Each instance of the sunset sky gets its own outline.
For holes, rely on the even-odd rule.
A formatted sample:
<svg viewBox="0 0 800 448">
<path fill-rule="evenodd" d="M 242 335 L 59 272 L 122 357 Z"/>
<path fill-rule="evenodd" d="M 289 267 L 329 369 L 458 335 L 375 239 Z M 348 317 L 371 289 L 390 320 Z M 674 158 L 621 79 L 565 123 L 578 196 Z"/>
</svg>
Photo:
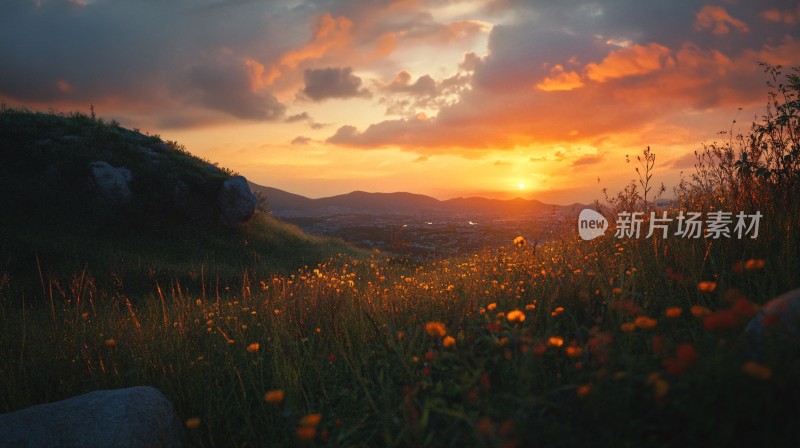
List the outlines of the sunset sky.
<svg viewBox="0 0 800 448">
<path fill-rule="evenodd" d="M 145 0 L 5 0 L 0 13 L 0 97 L 6 104 L 39 110 L 84 111 L 93 103 L 98 116 L 184 144 L 190 152 L 235 170 L 257 183 L 316 198 L 353 191 L 411 191 L 444 199 L 460 196 L 523 197 L 564 204 L 602 198 L 602 186 L 614 192 L 636 176 L 624 158 L 650 146 L 657 155 L 656 180 L 674 186 L 680 172 L 693 172 L 693 150 L 722 137 L 721 130 L 745 131 L 764 111 L 767 78 L 756 62 L 800 66 L 800 2 L 787 0 L 647 1 L 638 0 L 564 1 L 482 0 L 355 1 Z"/>
</svg>

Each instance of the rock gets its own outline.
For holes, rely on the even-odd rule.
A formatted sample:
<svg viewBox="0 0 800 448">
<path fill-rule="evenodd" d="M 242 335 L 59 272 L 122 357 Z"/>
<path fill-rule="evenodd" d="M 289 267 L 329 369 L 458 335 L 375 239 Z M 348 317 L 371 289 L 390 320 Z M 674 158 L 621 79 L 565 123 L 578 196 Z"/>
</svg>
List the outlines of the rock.
<svg viewBox="0 0 800 448">
<path fill-rule="evenodd" d="M 154 159 L 158 159 L 162 157 L 162 154 L 149 147 L 138 145 L 134 147 L 138 152 L 148 157 L 152 160 Z"/>
<path fill-rule="evenodd" d="M 167 144 L 162 142 L 158 142 L 150 145 L 150 149 L 155 152 L 161 154 L 167 153 L 167 152 L 171 151 L 171 147 Z"/>
<path fill-rule="evenodd" d="M 82 447 L 86 448 L 97 447 L 115 448 L 120 447 L 184 447 L 184 435 L 181 421 L 169 400 L 157 389 L 147 386 L 139 386 L 124 389 L 96 391 L 56 402 L 38 405 L 14 412 L 0 415 L 0 448 L 11 447 Z"/>
<path fill-rule="evenodd" d="M 746 354 L 752 357 L 760 358 L 769 349 L 776 349 L 782 352 L 791 352 L 795 354 L 800 354 L 800 289 L 796 289 L 783 294 L 767 303 L 762 309 L 760 313 L 749 322 L 744 333 L 744 341 L 746 345 Z"/>
<path fill-rule="evenodd" d="M 90 179 L 91 183 L 97 190 L 101 198 L 115 205 L 127 203 L 132 199 L 132 193 L 129 185 L 132 178 L 132 173 L 125 167 L 116 168 L 104 161 L 95 161 L 90 164 L 91 170 Z"/>
<path fill-rule="evenodd" d="M 223 184 L 217 196 L 217 208 L 221 222 L 229 227 L 233 227 L 243 223 L 250 219 L 254 213 L 257 201 L 257 197 L 253 194 L 245 177 L 241 176 L 234 176 L 227 179 Z"/>
</svg>

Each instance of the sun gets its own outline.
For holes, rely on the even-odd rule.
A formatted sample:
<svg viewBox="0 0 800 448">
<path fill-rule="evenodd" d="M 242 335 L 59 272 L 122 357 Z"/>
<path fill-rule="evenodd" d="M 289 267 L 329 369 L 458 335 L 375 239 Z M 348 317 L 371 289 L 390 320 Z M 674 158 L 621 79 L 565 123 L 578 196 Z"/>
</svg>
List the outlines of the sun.
<svg viewBox="0 0 800 448">
<path fill-rule="evenodd" d="M 520 190 L 525 188 L 525 184 L 524 183 L 520 183 L 519 182 L 518 187 Z"/>
</svg>

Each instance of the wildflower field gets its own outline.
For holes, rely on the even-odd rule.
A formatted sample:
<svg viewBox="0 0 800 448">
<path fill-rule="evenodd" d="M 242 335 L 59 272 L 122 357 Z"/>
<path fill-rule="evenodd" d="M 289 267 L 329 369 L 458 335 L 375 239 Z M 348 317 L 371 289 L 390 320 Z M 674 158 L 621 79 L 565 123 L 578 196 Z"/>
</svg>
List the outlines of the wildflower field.
<svg viewBox="0 0 800 448">
<path fill-rule="evenodd" d="M 123 285 L 98 287 L 93 277 L 114 273 L 90 267 L 59 286 L 44 274 L 37 300 L 11 294 L 14 280 L 4 276 L 0 296 L 0 412 L 95 390 L 147 384 L 164 391 L 186 423 L 187 438 L 192 446 L 470 446 L 493 447 L 562 446 L 791 446 L 797 443 L 796 413 L 800 402 L 800 350 L 794 322 L 766 318 L 762 337 L 756 341 L 744 331 L 768 300 L 800 285 L 800 206 L 795 199 L 800 184 L 798 131 L 796 95 L 784 101 L 774 96 L 777 108 L 747 136 L 733 136 L 721 145 L 709 145 L 698 153 L 698 173 L 675 191 L 678 199 L 668 211 L 757 210 L 763 215 L 758 239 L 615 238 L 612 232 L 590 242 L 579 239 L 574 219 L 564 223 L 548 244 L 532 246 L 510 234 L 507 246 L 487 249 L 471 256 L 421 263 L 382 253 L 333 256 L 325 262 L 280 274 L 243 261 L 237 282 L 221 282 L 202 274 L 204 265 L 191 266 L 192 275 L 153 283 L 150 293 L 125 294 Z M 607 202 L 604 211 L 653 209 L 647 176 Z"/>
</svg>

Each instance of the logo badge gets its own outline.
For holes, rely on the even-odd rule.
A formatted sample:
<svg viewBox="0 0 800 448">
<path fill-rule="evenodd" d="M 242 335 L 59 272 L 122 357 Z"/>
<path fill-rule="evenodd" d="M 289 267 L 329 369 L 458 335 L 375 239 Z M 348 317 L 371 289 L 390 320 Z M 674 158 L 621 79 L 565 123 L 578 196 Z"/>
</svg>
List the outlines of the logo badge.
<svg viewBox="0 0 800 448">
<path fill-rule="evenodd" d="M 604 216 L 596 211 L 591 209 L 583 209 L 580 213 L 578 219 L 578 229 L 580 237 L 586 241 L 594 239 L 603 235 L 608 228 L 608 222 Z"/>
</svg>

